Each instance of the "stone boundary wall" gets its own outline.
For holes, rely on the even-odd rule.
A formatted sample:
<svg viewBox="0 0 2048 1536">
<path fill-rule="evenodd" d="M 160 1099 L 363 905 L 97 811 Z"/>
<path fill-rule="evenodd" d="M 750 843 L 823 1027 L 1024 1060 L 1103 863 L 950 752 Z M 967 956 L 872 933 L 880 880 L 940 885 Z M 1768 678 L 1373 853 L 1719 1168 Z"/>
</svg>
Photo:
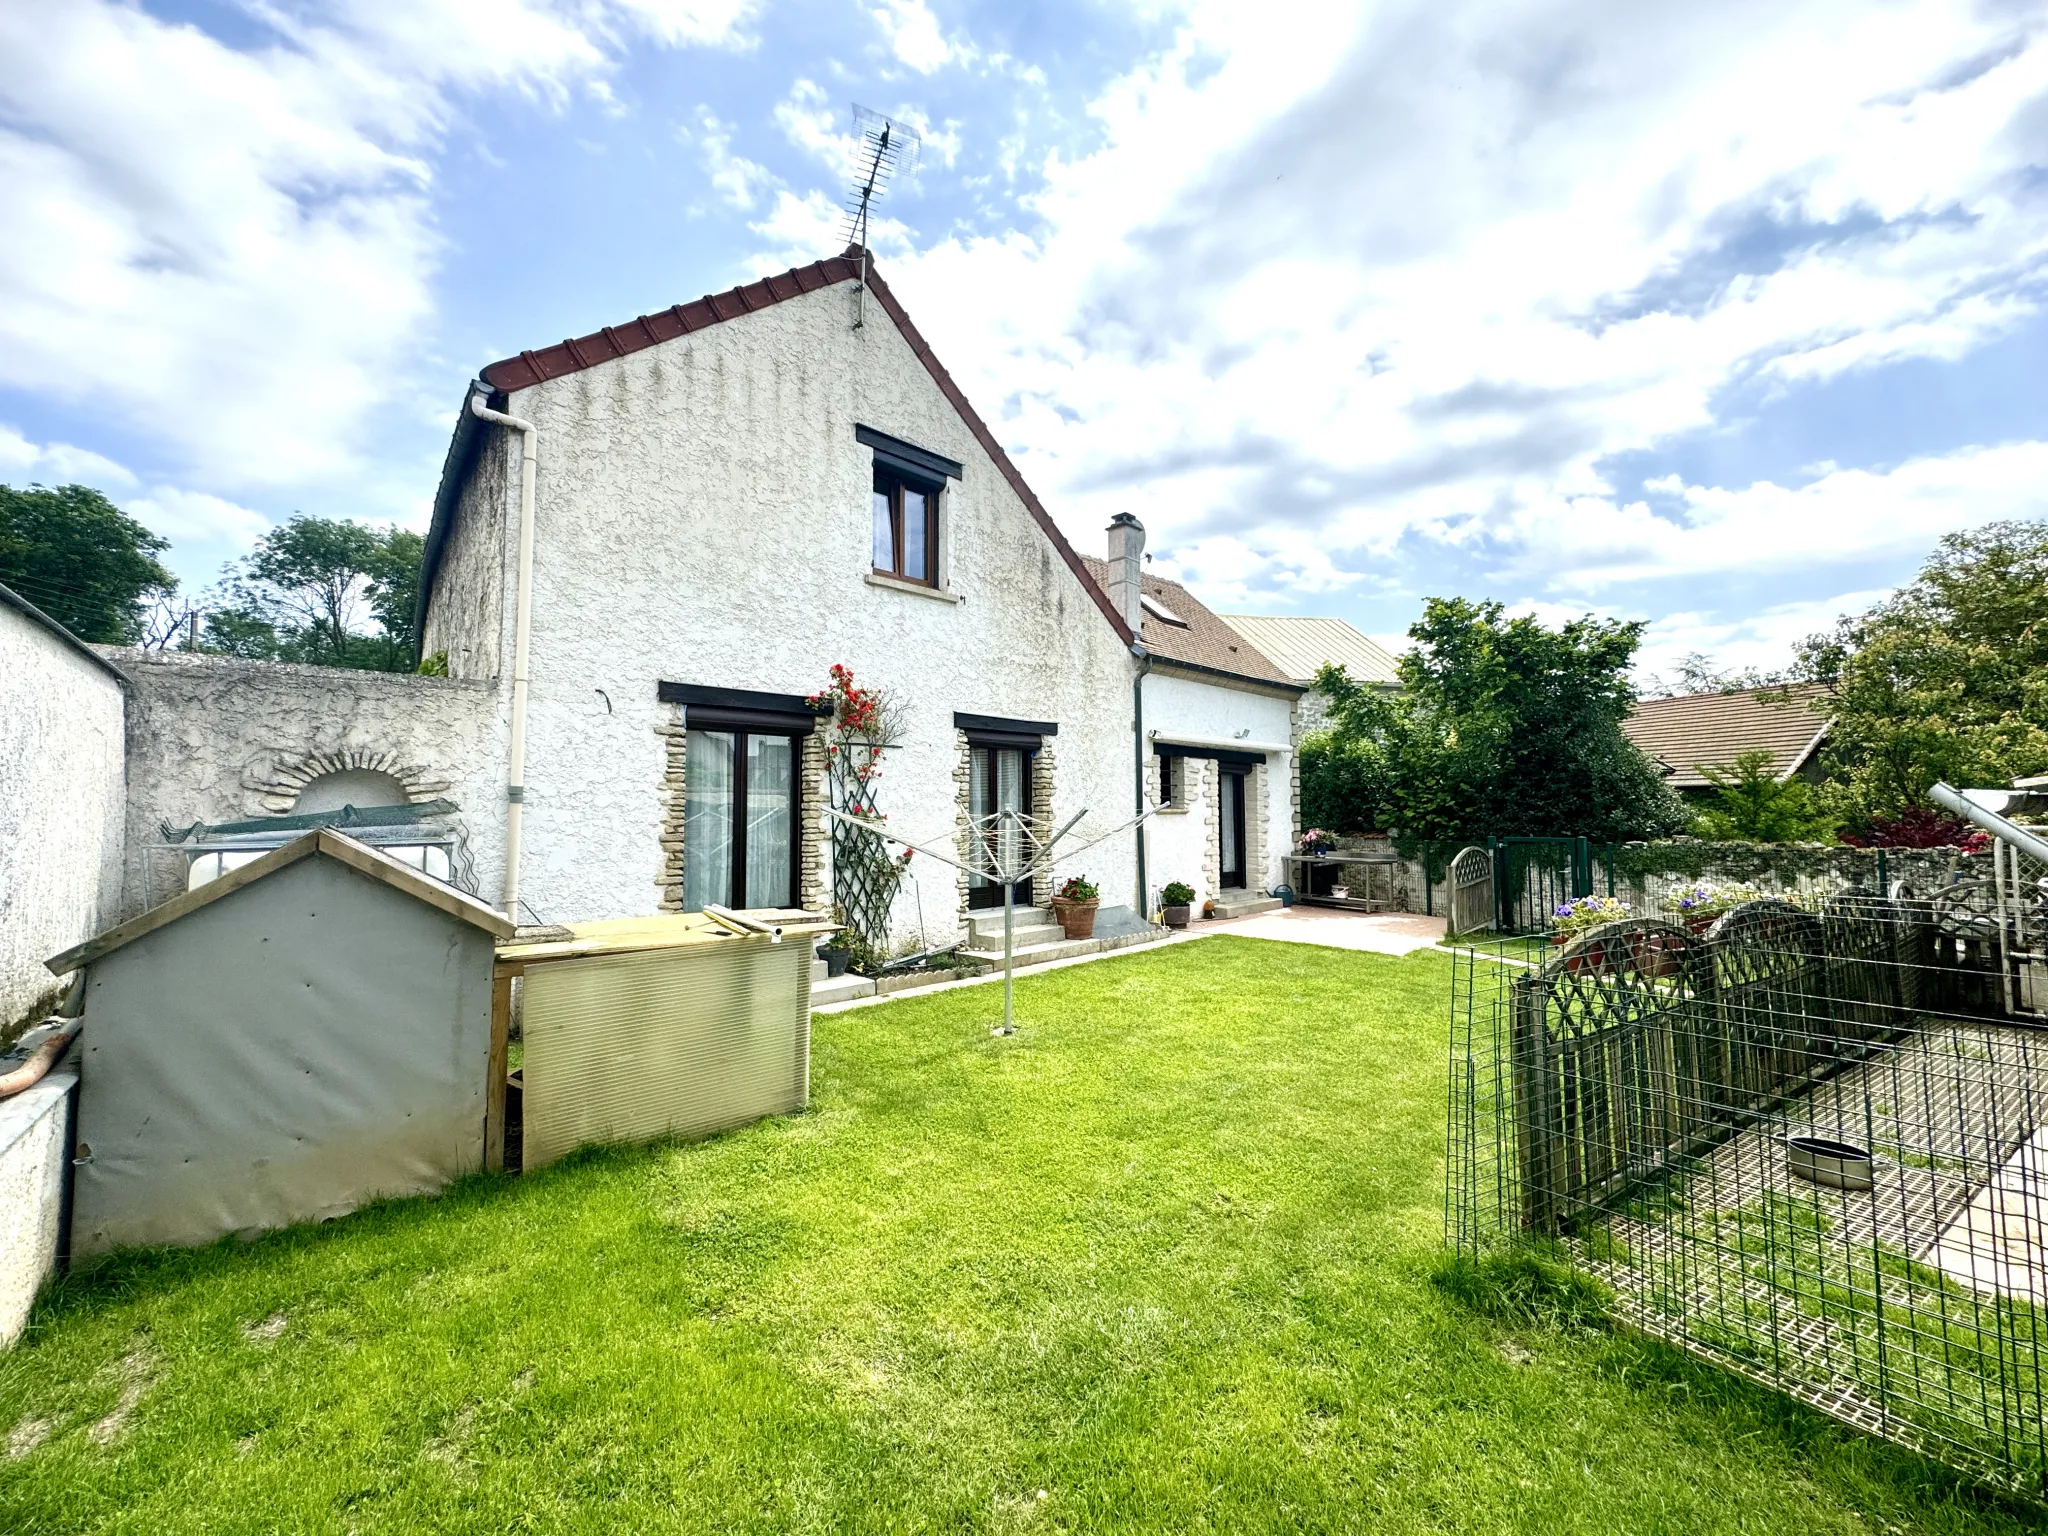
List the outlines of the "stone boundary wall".
<svg viewBox="0 0 2048 1536">
<path fill-rule="evenodd" d="M 488 903 L 498 899 L 503 871 L 506 728 L 498 683 L 241 660 L 209 655 L 103 648 L 103 654 L 132 679 L 126 722 L 127 800 L 118 921 L 134 915 L 184 889 L 184 859 L 163 846 L 162 829 L 288 813 L 297 787 L 324 765 L 374 762 L 399 780 L 412 800 L 446 798 L 455 801 L 476 893 Z"/>
<path fill-rule="evenodd" d="M 115 668 L 39 613 L 0 601 L 0 1041 L 11 1040 L 23 1026 L 39 1022 L 61 987 L 42 962 L 97 933 L 117 919 L 124 833 L 124 683 Z"/>
</svg>

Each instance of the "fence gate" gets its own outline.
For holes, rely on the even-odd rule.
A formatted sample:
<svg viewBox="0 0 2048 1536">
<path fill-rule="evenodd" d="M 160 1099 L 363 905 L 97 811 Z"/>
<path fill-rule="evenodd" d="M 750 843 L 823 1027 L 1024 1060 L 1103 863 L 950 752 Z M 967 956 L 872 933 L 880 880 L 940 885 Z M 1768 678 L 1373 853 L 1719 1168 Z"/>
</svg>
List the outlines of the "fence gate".
<svg viewBox="0 0 2048 1536">
<path fill-rule="evenodd" d="M 1501 933 L 1511 935 L 1543 931 L 1557 906 L 1593 892 L 1592 861 L 1588 839 L 1568 837 L 1506 837 L 1493 841 L 1494 874 L 1493 881 L 1497 912 L 1496 925 Z"/>
<path fill-rule="evenodd" d="M 1487 850 L 1469 845 L 1452 859 L 1448 872 L 1449 908 L 1446 936 L 1478 932 L 1494 927 L 1497 919 L 1494 889 L 1494 858 Z"/>
</svg>

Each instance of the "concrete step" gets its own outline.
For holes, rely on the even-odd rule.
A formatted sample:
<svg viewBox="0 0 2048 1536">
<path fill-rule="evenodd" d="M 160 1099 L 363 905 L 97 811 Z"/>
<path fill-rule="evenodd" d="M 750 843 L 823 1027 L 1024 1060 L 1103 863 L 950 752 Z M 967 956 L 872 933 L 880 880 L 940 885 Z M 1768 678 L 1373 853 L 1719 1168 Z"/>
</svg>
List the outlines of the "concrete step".
<svg viewBox="0 0 2048 1536">
<path fill-rule="evenodd" d="M 814 983 L 811 990 L 811 1006 L 815 1008 L 831 1004 L 874 995 L 876 988 L 873 979 L 848 972 L 837 978 Z"/>
<path fill-rule="evenodd" d="M 994 909 L 979 909 L 968 912 L 967 919 L 970 935 L 993 934 L 999 941 L 1003 923 L 1003 912 L 999 907 Z M 1012 919 L 1015 926 L 1019 928 L 1038 926 L 1054 923 L 1054 917 L 1049 908 L 1020 906 L 1013 909 Z"/>
<path fill-rule="evenodd" d="M 1012 933 L 1012 945 L 1016 948 L 1062 939 L 1065 934 L 1057 923 L 1016 924 Z M 1000 954 L 1003 944 L 1003 931 L 1000 922 L 991 926 L 974 928 L 970 932 L 968 942 L 971 947 L 994 950 Z"/>
<path fill-rule="evenodd" d="M 1214 916 L 1219 919 L 1242 917 L 1279 909 L 1284 905 L 1278 898 L 1266 897 L 1240 897 L 1226 900 L 1218 900 L 1215 905 Z"/>
<path fill-rule="evenodd" d="M 814 988 L 829 979 L 829 967 L 826 962 L 814 957 L 811 969 L 811 981 Z"/>
</svg>

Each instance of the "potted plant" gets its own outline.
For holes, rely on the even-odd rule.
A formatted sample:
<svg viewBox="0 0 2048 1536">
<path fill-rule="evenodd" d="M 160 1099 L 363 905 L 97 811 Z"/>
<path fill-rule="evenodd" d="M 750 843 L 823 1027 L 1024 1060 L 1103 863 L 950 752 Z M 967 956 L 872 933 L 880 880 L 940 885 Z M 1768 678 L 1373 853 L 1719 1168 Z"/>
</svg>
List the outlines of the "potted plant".
<svg viewBox="0 0 2048 1536">
<path fill-rule="evenodd" d="M 1190 922 L 1191 910 L 1195 895 L 1193 889 L 1184 883 L 1176 881 L 1166 885 L 1161 892 L 1164 922 L 1171 928 L 1185 928 Z"/>
<path fill-rule="evenodd" d="M 816 957 L 826 962 L 828 969 L 828 977 L 837 978 L 844 975 L 851 963 L 852 951 L 835 939 L 815 949 Z"/>
<path fill-rule="evenodd" d="M 1083 876 L 1074 876 L 1065 881 L 1050 901 L 1066 940 L 1091 938 L 1099 905 L 1099 892 L 1097 887 Z"/>
<path fill-rule="evenodd" d="M 1697 883 L 1668 893 L 1661 904 L 1663 912 L 1695 934 L 1704 933 L 1719 916 L 1735 907 L 1760 898 L 1763 893 L 1755 885 L 1736 883 L 1717 885 Z"/>
<path fill-rule="evenodd" d="M 1630 914 L 1626 906 L 1614 897 L 1589 895 L 1557 906 L 1553 912 L 1551 939 L 1554 946 L 1563 946 L 1571 940 L 1600 926 L 1627 918 Z M 1600 965 L 1605 956 L 1597 947 L 1567 959 L 1567 968 L 1574 971 Z"/>
<path fill-rule="evenodd" d="M 1327 854 L 1335 850 L 1337 844 L 1336 835 L 1321 829 L 1311 828 L 1302 834 L 1299 843 L 1299 851 L 1302 856 L 1313 857 Z"/>
</svg>

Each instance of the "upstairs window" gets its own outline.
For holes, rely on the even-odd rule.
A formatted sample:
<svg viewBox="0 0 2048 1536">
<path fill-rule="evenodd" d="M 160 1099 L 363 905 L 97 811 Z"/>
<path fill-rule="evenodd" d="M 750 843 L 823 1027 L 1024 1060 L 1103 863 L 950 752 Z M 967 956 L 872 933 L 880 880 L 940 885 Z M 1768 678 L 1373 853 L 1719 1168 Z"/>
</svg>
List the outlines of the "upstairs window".
<svg viewBox="0 0 2048 1536">
<path fill-rule="evenodd" d="M 876 465 L 873 486 L 873 566 L 877 573 L 936 587 L 940 491 L 936 485 L 911 479 L 896 471 Z"/>
</svg>

